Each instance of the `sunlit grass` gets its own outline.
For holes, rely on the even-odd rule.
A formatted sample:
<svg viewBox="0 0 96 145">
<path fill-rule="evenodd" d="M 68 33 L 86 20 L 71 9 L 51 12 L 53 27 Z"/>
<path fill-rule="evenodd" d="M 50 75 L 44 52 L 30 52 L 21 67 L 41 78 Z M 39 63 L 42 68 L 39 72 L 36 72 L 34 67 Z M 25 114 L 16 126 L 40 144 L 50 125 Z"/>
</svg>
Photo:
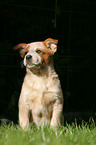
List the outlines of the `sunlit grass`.
<svg viewBox="0 0 96 145">
<path fill-rule="evenodd" d="M 93 119 L 92 124 L 88 124 L 83 122 L 81 123 L 83 124 L 79 125 L 78 126 L 76 122 L 71 124 L 71 125 L 66 123 L 66 124 L 64 127 L 60 126 L 56 129 L 50 129 L 50 126 L 45 127 L 41 128 L 38 129 L 36 126 L 31 126 L 30 129 L 26 130 L 22 130 L 19 125 L 9 124 L 10 125 L 5 124 L 1 125 L 0 128 L 0 145 L 96 145 L 96 126 Z"/>
</svg>

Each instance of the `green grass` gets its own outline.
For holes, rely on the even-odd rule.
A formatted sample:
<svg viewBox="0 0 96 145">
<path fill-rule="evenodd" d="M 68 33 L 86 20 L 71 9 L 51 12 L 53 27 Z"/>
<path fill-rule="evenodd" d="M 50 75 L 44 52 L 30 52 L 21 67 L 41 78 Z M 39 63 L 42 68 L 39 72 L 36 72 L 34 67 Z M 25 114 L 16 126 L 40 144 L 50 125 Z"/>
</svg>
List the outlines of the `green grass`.
<svg viewBox="0 0 96 145">
<path fill-rule="evenodd" d="M 94 121 L 90 124 L 90 125 L 86 123 L 81 122 L 83 123 L 81 125 L 77 125 L 77 123 L 72 123 L 72 125 L 65 123 L 67 124 L 63 127 L 59 126 L 58 128 L 54 130 L 55 129 L 50 129 L 50 127 L 49 126 L 42 128 L 37 129 L 36 127 L 32 127 L 31 125 L 31 128 L 25 131 L 21 129 L 19 125 L 10 124 L 8 125 L 4 124 L 0 126 L 0 145 L 96 145 L 96 127 Z"/>
</svg>

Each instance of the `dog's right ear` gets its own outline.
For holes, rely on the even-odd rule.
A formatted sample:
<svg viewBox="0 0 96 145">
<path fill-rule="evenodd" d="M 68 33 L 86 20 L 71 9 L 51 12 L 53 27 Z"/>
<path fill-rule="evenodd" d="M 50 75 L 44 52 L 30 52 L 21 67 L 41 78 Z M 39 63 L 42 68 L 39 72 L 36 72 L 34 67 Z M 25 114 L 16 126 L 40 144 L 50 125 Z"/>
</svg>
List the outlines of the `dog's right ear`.
<svg viewBox="0 0 96 145">
<path fill-rule="evenodd" d="M 26 50 L 27 47 L 27 44 L 26 43 L 22 43 L 20 44 L 19 44 L 14 47 L 13 46 L 13 50 L 19 50 L 20 55 L 23 59 L 25 55 L 25 52 L 27 52 L 27 48 Z"/>
</svg>

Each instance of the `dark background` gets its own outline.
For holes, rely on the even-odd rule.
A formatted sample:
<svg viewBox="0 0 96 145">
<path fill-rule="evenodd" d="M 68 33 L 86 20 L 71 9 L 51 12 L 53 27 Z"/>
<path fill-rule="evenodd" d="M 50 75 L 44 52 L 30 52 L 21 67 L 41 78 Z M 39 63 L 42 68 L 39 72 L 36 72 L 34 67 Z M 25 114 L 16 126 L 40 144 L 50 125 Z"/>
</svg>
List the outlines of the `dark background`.
<svg viewBox="0 0 96 145">
<path fill-rule="evenodd" d="M 12 50 L 13 46 L 19 43 L 28 43 L 36 41 L 42 41 L 48 38 L 58 39 L 58 50 L 54 57 L 56 70 L 60 78 L 64 96 L 64 109 L 65 121 L 72 121 L 76 118 L 80 121 L 84 120 L 86 121 L 90 121 L 90 117 L 96 118 L 96 72 L 96 0 L 33 0 L 0 0 L 0 118 L 7 118 L 16 122 L 18 121 L 18 101 L 23 79 L 25 74 L 25 68 L 22 68 L 22 60 L 20 57 L 18 52 Z"/>
</svg>

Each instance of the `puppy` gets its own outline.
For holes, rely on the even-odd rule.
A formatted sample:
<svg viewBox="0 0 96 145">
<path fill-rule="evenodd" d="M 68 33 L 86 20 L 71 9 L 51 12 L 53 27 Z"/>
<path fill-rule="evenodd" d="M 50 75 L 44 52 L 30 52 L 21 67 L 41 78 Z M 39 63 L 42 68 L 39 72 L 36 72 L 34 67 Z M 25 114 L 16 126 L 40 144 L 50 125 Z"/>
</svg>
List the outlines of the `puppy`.
<svg viewBox="0 0 96 145">
<path fill-rule="evenodd" d="M 62 113 L 63 105 L 63 96 L 61 88 L 60 83 L 58 76 L 55 71 L 53 61 L 53 56 L 54 54 L 57 50 L 57 46 L 58 40 L 54 40 L 54 39 L 49 38 L 42 42 L 35 42 L 27 44 L 23 43 L 19 44 L 13 48 L 16 50 L 19 49 L 20 54 L 23 59 L 24 57 L 24 64 L 26 68 L 26 73 L 22 87 L 22 88 L 19 100 L 19 120 L 20 124 L 23 129 L 27 127 L 28 128 L 30 122 L 34 122 L 38 127 L 41 126 L 45 125 L 49 123 L 50 123 L 51 127 L 55 127 L 58 126 L 59 123 L 63 124 L 63 117 Z"/>
</svg>

